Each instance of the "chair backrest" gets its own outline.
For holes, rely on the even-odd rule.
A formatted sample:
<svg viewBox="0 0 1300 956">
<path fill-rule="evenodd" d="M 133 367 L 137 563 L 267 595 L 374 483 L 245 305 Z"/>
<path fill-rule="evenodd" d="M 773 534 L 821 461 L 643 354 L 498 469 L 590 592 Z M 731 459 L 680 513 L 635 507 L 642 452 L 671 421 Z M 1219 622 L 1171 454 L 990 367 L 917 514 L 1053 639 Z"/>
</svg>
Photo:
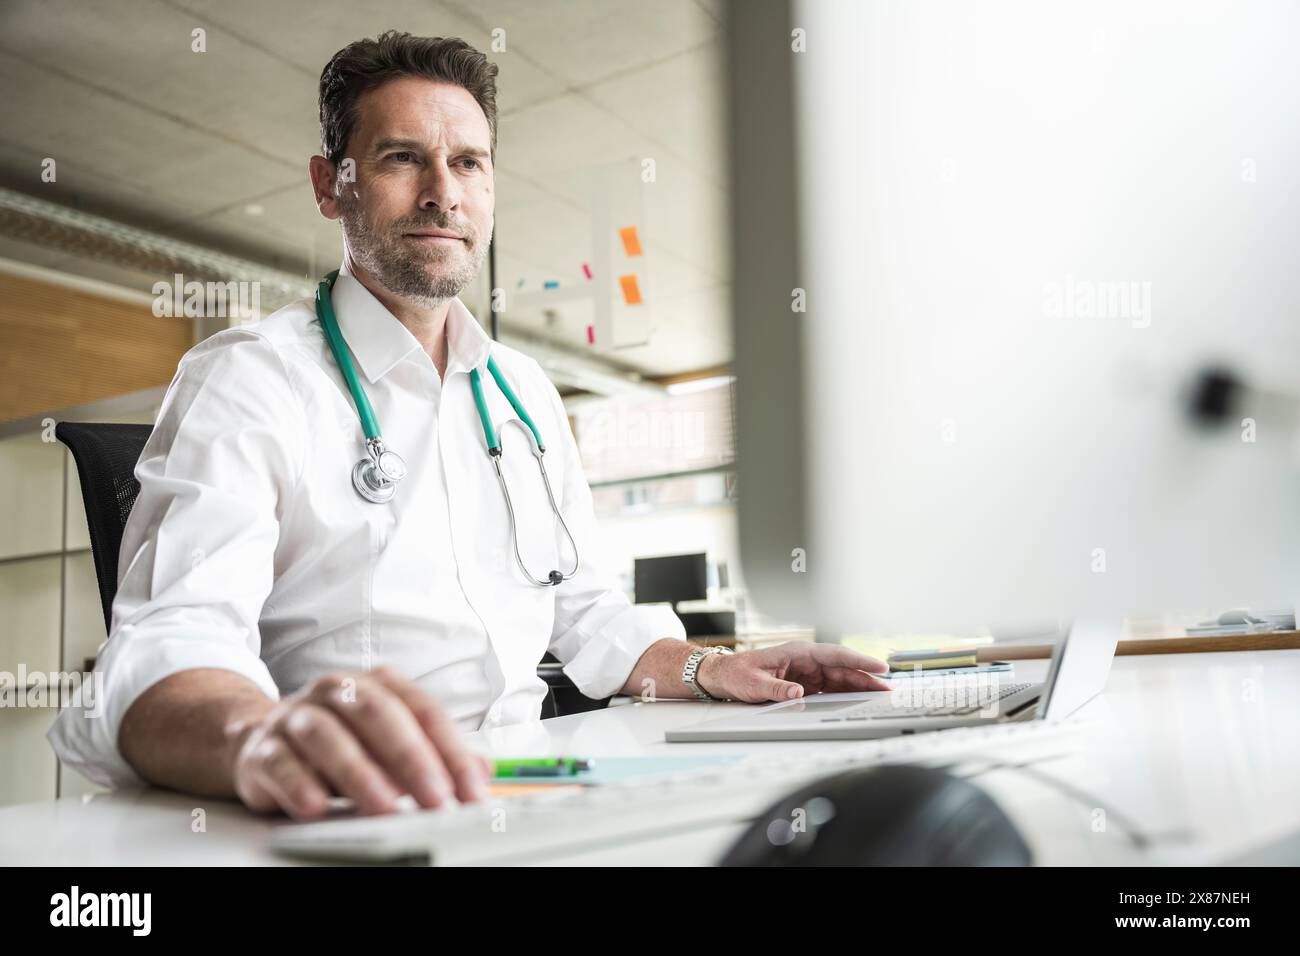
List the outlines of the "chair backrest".
<svg viewBox="0 0 1300 956">
<path fill-rule="evenodd" d="M 124 528 L 140 488 L 133 472 L 152 430 L 151 425 L 62 422 L 56 425 L 55 436 L 71 450 L 77 466 L 98 583 L 107 631 L 111 626 L 111 609 L 117 586 L 119 554 Z"/>
</svg>

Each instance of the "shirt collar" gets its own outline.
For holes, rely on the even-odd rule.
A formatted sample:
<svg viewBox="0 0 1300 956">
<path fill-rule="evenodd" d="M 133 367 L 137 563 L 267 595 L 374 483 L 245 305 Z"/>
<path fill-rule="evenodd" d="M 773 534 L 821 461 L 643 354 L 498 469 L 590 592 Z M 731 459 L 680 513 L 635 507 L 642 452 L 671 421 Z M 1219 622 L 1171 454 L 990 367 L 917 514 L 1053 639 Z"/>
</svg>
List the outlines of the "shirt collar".
<svg viewBox="0 0 1300 956">
<path fill-rule="evenodd" d="M 345 260 L 341 266 L 332 293 L 332 304 L 341 333 L 369 382 L 373 384 L 414 352 L 424 354 L 419 341 L 373 294 L 352 275 Z M 456 297 L 450 304 L 446 321 L 448 352 L 446 375 L 484 367 L 488 358 L 492 341 L 467 307 Z"/>
</svg>

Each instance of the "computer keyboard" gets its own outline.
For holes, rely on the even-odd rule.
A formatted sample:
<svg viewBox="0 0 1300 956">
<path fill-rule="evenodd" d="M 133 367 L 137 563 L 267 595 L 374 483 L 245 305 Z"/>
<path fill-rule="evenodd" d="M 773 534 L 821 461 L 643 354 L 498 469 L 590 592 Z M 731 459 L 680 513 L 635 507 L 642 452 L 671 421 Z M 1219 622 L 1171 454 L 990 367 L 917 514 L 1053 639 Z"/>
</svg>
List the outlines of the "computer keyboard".
<svg viewBox="0 0 1300 956">
<path fill-rule="evenodd" d="M 918 762 L 957 756 L 965 759 L 1010 746 L 1021 759 L 1040 741 L 1052 748 L 1081 728 L 1078 721 L 1056 723 L 1034 720 L 1021 723 L 1002 723 L 830 746 L 815 745 L 802 752 L 758 750 L 738 762 L 712 769 L 578 789 L 568 788 L 430 810 L 415 810 L 377 817 L 354 817 L 280 826 L 272 836 L 272 849 L 284 855 L 312 859 L 426 863 L 440 865 L 542 864 L 585 849 L 601 849 L 752 820 L 775 801 L 806 781 L 856 767 L 889 762 Z"/>
<path fill-rule="evenodd" d="M 987 708 L 1011 695 L 1030 688 L 1034 684 L 1026 682 L 1013 684 L 998 688 L 996 693 L 973 695 L 978 698 L 972 703 L 962 703 L 949 706 L 932 706 L 902 707 L 892 704 L 890 700 L 874 699 L 852 706 L 847 706 L 835 714 L 822 718 L 820 722 L 834 722 L 879 719 L 903 719 L 919 717 L 958 716 L 970 715 Z"/>
</svg>

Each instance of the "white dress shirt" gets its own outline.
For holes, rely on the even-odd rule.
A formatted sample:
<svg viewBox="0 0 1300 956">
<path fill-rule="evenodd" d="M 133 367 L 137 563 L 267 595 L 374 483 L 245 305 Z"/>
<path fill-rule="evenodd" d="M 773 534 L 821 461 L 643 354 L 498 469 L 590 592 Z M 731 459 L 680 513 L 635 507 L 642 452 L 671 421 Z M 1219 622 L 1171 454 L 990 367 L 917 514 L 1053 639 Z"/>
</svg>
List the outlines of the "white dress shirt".
<svg viewBox="0 0 1300 956">
<path fill-rule="evenodd" d="M 356 408 L 322 333 L 312 300 L 299 301 L 252 325 L 220 331 L 184 355 L 134 473 L 142 486 L 124 532 L 110 634 L 96 659 L 104 682 L 100 717 L 69 707 L 48 732 L 58 756 L 97 783 L 116 785 L 140 782 L 117 748 L 118 726 L 132 702 L 155 682 L 187 668 L 218 668 L 244 675 L 272 698 L 293 692 L 319 675 L 388 666 L 416 681 L 465 731 L 536 720 L 547 689 L 535 667 L 549 649 L 583 693 L 598 699 L 619 692 L 643 651 L 662 637 L 685 638 L 681 623 L 667 607 L 634 606 L 600 565 L 590 493 L 560 397 L 535 360 L 491 340 L 458 298 L 446 317 L 448 359 L 443 379 L 415 337 L 344 266 L 332 292 L 333 309 L 388 446 L 405 458 L 409 472 L 388 504 L 364 501 L 352 487 L 351 470 L 366 451 Z M 523 560 L 538 575 L 571 568 L 572 553 L 555 520 L 525 432 L 501 424 L 517 415 L 484 368 L 490 353 L 542 433 L 550 482 L 583 560 L 578 575 L 555 588 L 529 585 L 515 561 L 507 512 L 472 396 L 469 371 L 477 367 L 503 450 L 502 464 L 513 499 Z"/>
</svg>

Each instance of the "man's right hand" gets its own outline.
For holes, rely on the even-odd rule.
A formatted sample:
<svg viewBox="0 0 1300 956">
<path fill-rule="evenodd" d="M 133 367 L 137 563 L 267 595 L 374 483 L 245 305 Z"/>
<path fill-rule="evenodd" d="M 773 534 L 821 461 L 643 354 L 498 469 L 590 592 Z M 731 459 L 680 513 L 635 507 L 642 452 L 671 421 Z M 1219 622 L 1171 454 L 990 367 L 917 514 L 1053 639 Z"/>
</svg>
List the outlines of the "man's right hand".
<svg viewBox="0 0 1300 956">
<path fill-rule="evenodd" d="M 363 673 L 333 674 L 322 677 L 282 701 L 242 732 L 231 775 L 236 794 L 249 808 L 263 813 L 281 809 L 300 821 L 324 816 L 332 793 L 351 798 L 360 814 L 391 813 L 400 794 L 410 793 L 422 807 L 437 808 L 454 797 L 463 803 L 485 798 L 491 773 L 490 761 L 465 748 L 458 728 L 426 693 L 412 682 L 384 667 Z"/>
</svg>

